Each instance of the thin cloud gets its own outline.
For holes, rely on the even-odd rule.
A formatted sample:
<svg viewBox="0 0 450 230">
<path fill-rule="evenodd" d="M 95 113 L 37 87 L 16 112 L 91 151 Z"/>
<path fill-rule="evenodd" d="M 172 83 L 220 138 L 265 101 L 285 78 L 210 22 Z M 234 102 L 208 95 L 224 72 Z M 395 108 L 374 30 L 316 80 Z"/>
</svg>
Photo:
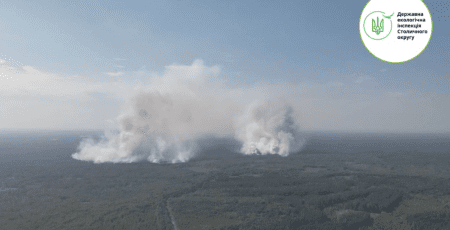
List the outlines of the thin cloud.
<svg viewBox="0 0 450 230">
<path fill-rule="evenodd" d="M 110 72 L 104 73 L 110 76 L 116 76 L 114 77 L 119 76 L 120 76 L 124 74 L 124 73 L 120 71 L 118 72 Z"/>
<path fill-rule="evenodd" d="M 391 97 L 400 97 L 404 95 L 404 93 L 398 92 L 388 92 L 388 96 Z"/>
<path fill-rule="evenodd" d="M 0 65 L 0 74 L 4 74 L 0 83 L 0 128 L 102 128 L 105 120 L 116 117 L 124 107 L 120 104 L 135 93 L 136 88 L 157 88 L 163 97 L 167 91 L 177 96 L 184 102 L 187 98 L 191 99 L 188 105 L 195 105 L 201 102 L 209 103 L 205 94 L 205 90 L 211 95 L 218 95 L 216 102 L 201 106 L 192 112 L 203 111 L 210 107 L 216 108 L 221 118 L 229 116 L 227 109 L 233 110 L 257 101 L 263 103 L 265 99 L 270 99 L 275 104 L 291 104 L 293 116 L 301 127 L 308 130 L 332 129 L 339 130 L 395 130 L 399 131 L 412 130 L 417 131 L 450 130 L 450 124 L 446 119 L 450 113 L 447 96 L 439 94 L 433 96 L 431 92 L 408 90 L 394 90 L 386 91 L 375 89 L 369 90 L 340 82 L 328 82 L 324 84 L 303 83 L 289 84 L 281 83 L 273 84 L 258 82 L 251 86 L 242 85 L 231 87 L 222 78 L 221 67 L 209 67 L 197 62 L 189 66 L 175 64 L 167 67 L 168 73 L 163 75 L 146 70 L 126 72 L 126 78 L 110 78 L 102 82 L 94 82 L 76 75 L 68 76 L 42 71 L 30 66 L 16 67 L 5 64 Z M 206 122 L 212 124 L 224 120 L 214 116 Z M 223 99 L 235 104 L 229 107 L 223 106 Z M 210 78 L 202 73 L 207 70 L 211 72 L 215 77 Z M 370 77 L 361 77 L 356 82 L 362 83 Z M 228 128 L 230 122 L 219 122 Z M 210 84 L 218 84 L 213 91 Z M 164 80 L 169 83 L 157 83 Z M 182 110 L 180 116 L 186 113 Z"/>
<path fill-rule="evenodd" d="M 114 58 L 114 60 L 119 61 L 124 61 L 128 59 L 118 58 Z"/>
<path fill-rule="evenodd" d="M 108 94 L 118 94 L 123 95 L 123 92 L 132 88 L 131 86 L 123 82 L 108 82 L 96 83 L 90 82 L 78 76 L 63 76 L 58 74 L 42 71 L 30 66 L 23 66 L 20 71 L 15 67 L 4 65 L 0 65 L 0 73 L 3 73 L 9 77 L 2 79 L 2 84 L 0 84 L 0 96 L 17 97 L 25 96 L 34 97 L 52 97 L 62 99 L 66 98 L 79 99 L 85 97 L 87 92 L 98 92 Z M 117 73 L 109 73 L 112 74 L 119 74 Z M 121 90 L 122 87 L 125 90 Z"/>
<path fill-rule="evenodd" d="M 105 120 L 113 118 L 119 113 L 122 107 L 123 100 L 130 96 L 135 85 L 128 82 L 120 81 L 115 81 L 93 82 L 86 78 L 75 75 L 63 75 L 39 70 L 31 66 L 15 67 L 4 64 L 0 66 L 0 73 L 6 75 L 0 81 L 0 129 L 100 129 L 105 127 Z"/>
<path fill-rule="evenodd" d="M 367 80 L 371 80 L 373 78 L 366 76 L 361 76 L 359 77 L 358 77 L 356 81 L 355 82 L 355 83 L 360 84 L 365 81 Z"/>
<path fill-rule="evenodd" d="M 331 81 L 327 83 L 327 86 L 332 87 L 340 87 L 344 86 L 344 83 L 337 81 Z"/>
</svg>

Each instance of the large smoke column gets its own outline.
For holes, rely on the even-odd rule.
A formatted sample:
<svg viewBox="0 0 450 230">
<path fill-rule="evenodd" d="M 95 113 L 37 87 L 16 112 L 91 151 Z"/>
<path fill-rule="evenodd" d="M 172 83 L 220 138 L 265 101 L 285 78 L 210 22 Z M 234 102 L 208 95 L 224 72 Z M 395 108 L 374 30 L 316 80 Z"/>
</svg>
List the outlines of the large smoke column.
<svg viewBox="0 0 450 230">
<path fill-rule="evenodd" d="M 202 148 L 200 139 L 208 135 L 216 137 L 232 135 L 243 143 L 242 153 L 247 154 L 255 153 L 287 155 L 300 149 L 302 141 L 292 116 L 292 108 L 288 106 L 274 106 L 281 103 L 273 103 L 251 104 L 245 96 L 251 89 L 229 90 L 221 82 L 218 76 L 221 68 L 204 66 L 202 61 L 196 61 L 190 66 L 169 66 L 163 75 L 154 79 L 150 85 L 138 88 L 130 98 L 124 111 L 116 120 L 119 126 L 120 133 L 108 134 L 98 142 L 91 139 L 85 139 L 80 143 L 78 152 L 72 155 L 73 159 L 92 161 L 96 163 L 111 162 L 134 162 L 146 159 L 151 162 L 167 162 L 174 163 L 187 161 L 196 155 Z M 267 101 L 260 93 L 256 92 L 260 101 Z"/>
<path fill-rule="evenodd" d="M 293 111 L 292 107 L 285 105 L 280 107 L 273 103 L 266 102 L 264 103 L 255 103 L 250 105 L 245 114 L 240 118 L 236 132 L 236 136 L 243 141 L 242 153 L 247 154 L 260 154 L 264 155 L 269 154 L 278 154 L 282 156 L 287 156 L 291 153 L 300 151 L 304 143 L 297 126 L 292 115 Z"/>
</svg>

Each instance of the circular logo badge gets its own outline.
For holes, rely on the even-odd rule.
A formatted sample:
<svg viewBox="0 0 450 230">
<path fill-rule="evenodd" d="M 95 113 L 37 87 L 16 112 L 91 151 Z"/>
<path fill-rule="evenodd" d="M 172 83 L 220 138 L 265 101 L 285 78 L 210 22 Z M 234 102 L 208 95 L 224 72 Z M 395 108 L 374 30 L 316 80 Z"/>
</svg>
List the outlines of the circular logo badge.
<svg viewBox="0 0 450 230">
<path fill-rule="evenodd" d="M 364 21 L 364 25 L 363 25 L 366 35 L 372 39 L 377 40 L 381 40 L 389 36 L 392 31 L 392 21 L 390 18 L 393 14 L 389 16 L 385 16 L 383 11 L 375 11 L 366 16 L 366 17 Z"/>
<path fill-rule="evenodd" d="M 401 63 L 411 60 L 419 55 L 427 46 L 431 37 L 432 31 L 432 20 L 428 9 L 424 3 L 420 0 L 371 0 L 366 5 L 362 12 L 360 19 L 359 26 L 360 35 L 363 43 L 370 53 L 379 59 L 387 62 L 396 63 Z"/>
</svg>

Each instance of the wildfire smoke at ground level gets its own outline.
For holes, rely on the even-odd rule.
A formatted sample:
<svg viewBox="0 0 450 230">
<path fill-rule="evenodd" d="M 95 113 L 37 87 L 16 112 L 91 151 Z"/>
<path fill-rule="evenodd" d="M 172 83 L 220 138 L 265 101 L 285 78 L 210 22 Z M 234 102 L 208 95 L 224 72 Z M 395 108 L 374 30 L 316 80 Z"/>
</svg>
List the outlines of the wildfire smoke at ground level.
<svg viewBox="0 0 450 230">
<path fill-rule="evenodd" d="M 275 98 L 268 100 L 271 95 L 263 90 L 256 90 L 250 93 L 243 89 L 231 90 L 221 83 L 218 77 L 221 68 L 204 66 L 202 61 L 196 61 L 190 66 L 169 66 L 163 75 L 154 79 L 148 86 L 137 88 L 123 112 L 116 120 L 121 131 L 115 134 L 107 133 L 103 139 L 97 142 L 91 139 L 85 139 L 80 143 L 78 152 L 72 155 L 73 159 L 92 161 L 96 163 L 111 162 L 134 162 L 146 159 L 151 162 L 167 162 L 174 163 L 187 161 L 196 155 L 202 148 L 201 144 L 198 140 L 206 135 L 232 135 L 242 143 L 241 153 L 246 154 L 278 154 L 286 157 L 290 152 L 299 151 L 304 144 L 293 116 L 293 108 L 285 103 L 282 103 Z"/>
</svg>

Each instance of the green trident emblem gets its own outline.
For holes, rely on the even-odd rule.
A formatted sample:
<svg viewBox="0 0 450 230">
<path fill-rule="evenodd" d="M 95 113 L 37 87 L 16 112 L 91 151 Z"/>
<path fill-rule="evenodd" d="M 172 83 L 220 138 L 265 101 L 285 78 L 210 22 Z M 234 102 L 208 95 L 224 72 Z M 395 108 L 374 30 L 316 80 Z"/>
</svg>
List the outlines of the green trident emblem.
<svg viewBox="0 0 450 230">
<path fill-rule="evenodd" d="M 384 31 L 384 19 L 381 20 L 381 22 L 379 22 L 379 18 L 377 16 L 377 20 L 376 24 L 374 19 L 372 19 L 372 32 L 374 32 L 378 35 L 382 32 Z"/>
</svg>

